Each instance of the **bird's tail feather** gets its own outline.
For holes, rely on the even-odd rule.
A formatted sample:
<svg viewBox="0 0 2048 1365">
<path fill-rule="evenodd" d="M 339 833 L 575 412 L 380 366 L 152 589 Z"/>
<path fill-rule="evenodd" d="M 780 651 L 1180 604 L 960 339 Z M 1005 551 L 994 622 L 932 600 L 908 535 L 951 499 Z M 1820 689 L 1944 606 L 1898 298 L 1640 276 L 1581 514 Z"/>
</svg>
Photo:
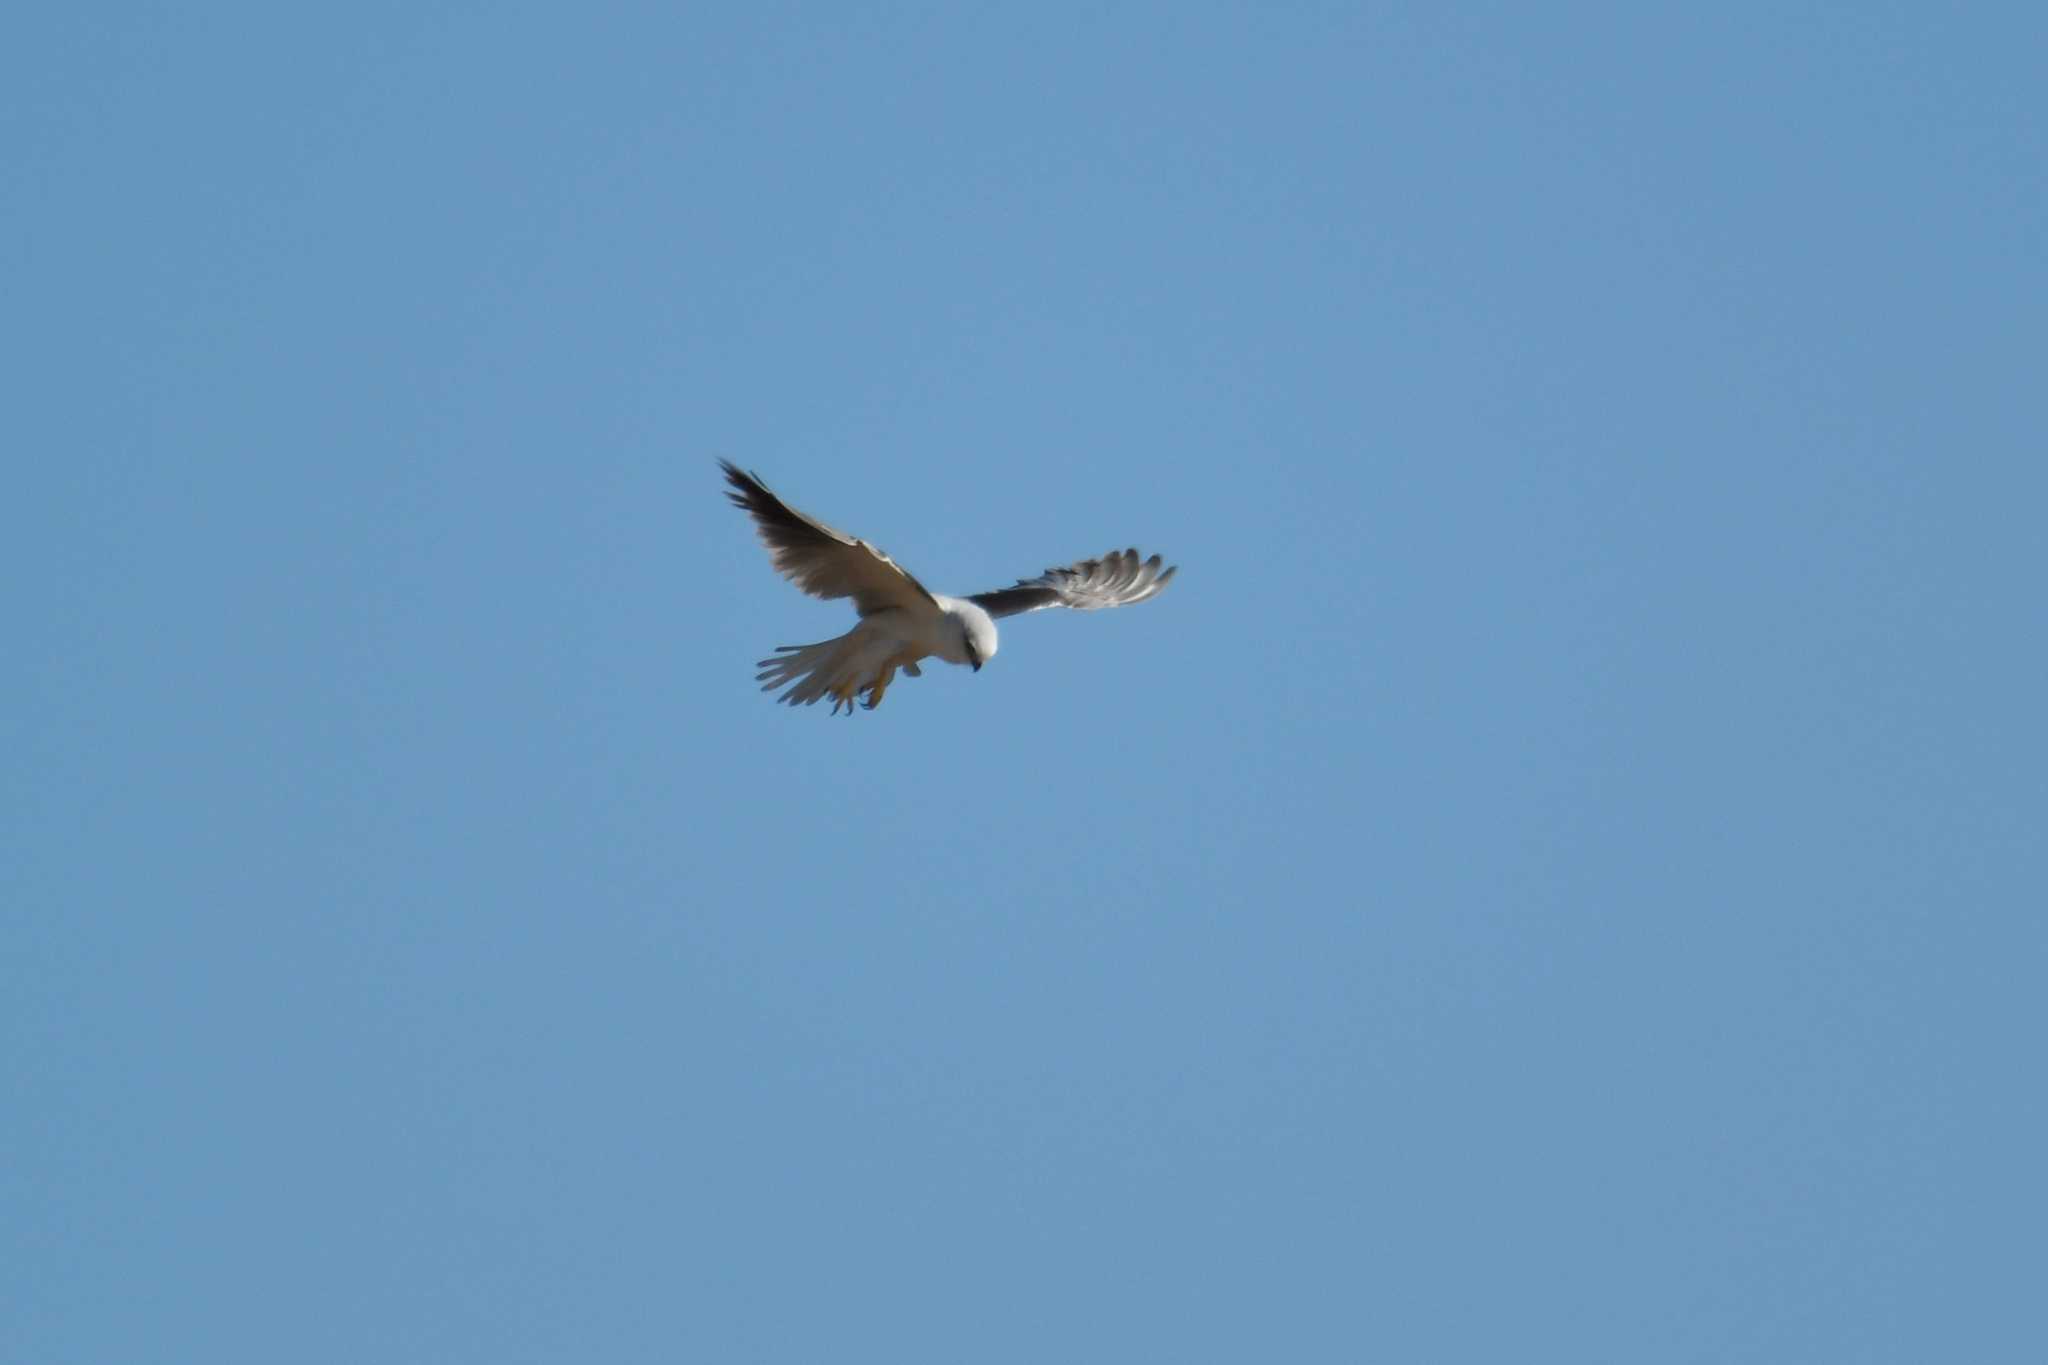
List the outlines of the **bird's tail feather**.
<svg viewBox="0 0 2048 1365">
<path fill-rule="evenodd" d="M 778 646 L 776 656 L 759 661 L 760 672 L 755 676 L 765 691 L 789 688 L 778 700 L 789 705 L 810 705 L 829 695 L 829 689 L 839 682 L 854 652 L 853 637 L 850 633 L 833 639 L 802 646 Z"/>
</svg>

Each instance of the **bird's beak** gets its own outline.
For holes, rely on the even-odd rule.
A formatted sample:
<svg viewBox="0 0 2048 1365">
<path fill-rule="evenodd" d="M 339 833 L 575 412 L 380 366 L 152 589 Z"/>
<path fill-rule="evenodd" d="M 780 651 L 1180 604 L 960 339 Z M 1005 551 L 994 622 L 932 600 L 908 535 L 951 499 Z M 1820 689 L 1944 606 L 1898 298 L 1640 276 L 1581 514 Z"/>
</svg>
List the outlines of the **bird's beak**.
<svg viewBox="0 0 2048 1365">
<path fill-rule="evenodd" d="M 972 662 L 971 666 L 973 671 L 978 673 L 981 670 L 982 666 L 981 662 L 977 660 Z"/>
</svg>

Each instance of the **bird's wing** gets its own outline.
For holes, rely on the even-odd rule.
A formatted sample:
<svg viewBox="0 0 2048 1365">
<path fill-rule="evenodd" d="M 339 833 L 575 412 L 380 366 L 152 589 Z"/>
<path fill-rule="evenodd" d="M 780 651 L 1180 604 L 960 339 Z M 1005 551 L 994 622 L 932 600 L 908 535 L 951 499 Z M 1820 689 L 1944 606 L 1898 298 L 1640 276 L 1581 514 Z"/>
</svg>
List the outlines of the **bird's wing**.
<svg viewBox="0 0 2048 1365">
<path fill-rule="evenodd" d="M 1161 558 L 1158 554 L 1141 561 L 1133 548 L 1048 571 L 1035 578 L 1021 580 L 1014 586 L 969 597 L 992 617 L 1002 617 L 1052 607 L 1089 610 L 1130 605 L 1147 600 L 1161 592 L 1177 571 L 1177 566 L 1161 569 Z"/>
<path fill-rule="evenodd" d="M 727 495 L 734 504 L 750 514 L 775 568 L 806 593 L 826 600 L 851 596 L 861 617 L 892 608 L 912 608 L 935 611 L 938 607 L 930 592 L 879 549 L 862 540 L 847 535 L 788 506 L 753 475 L 724 460 L 719 461 L 732 488 Z"/>
</svg>

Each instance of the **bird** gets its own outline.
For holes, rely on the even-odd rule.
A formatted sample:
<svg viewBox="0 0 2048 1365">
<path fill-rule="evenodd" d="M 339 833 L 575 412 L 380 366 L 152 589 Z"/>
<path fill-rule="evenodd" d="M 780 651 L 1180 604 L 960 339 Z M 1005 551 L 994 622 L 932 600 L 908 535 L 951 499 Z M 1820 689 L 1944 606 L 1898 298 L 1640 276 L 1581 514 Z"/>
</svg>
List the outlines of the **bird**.
<svg viewBox="0 0 2048 1365">
<path fill-rule="evenodd" d="M 997 618 L 1054 607 L 1089 610 L 1132 605 L 1157 596 L 1177 573 L 1156 554 L 1141 561 L 1135 548 L 1115 551 L 1018 581 L 1010 587 L 957 598 L 933 593 L 879 549 L 792 508 L 769 489 L 759 476 L 721 459 L 729 501 L 750 515 L 775 569 L 808 595 L 823 599 L 851 598 L 860 620 L 843 635 L 805 646 L 779 645 L 775 656 L 758 662 L 761 691 L 785 689 L 777 701 L 796 707 L 831 698 L 834 714 L 878 707 L 899 670 L 912 677 L 921 677 L 920 661 L 932 657 L 979 672 L 998 652 Z"/>
</svg>

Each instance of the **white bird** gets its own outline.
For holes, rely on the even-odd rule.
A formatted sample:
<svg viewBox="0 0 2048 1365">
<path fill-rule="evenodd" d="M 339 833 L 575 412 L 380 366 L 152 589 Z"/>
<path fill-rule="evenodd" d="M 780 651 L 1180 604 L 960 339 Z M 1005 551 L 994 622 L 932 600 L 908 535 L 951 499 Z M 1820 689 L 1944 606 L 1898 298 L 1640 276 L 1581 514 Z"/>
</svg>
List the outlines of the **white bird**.
<svg viewBox="0 0 2048 1365">
<path fill-rule="evenodd" d="M 780 646 L 775 657 L 759 662 L 763 692 L 787 687 L 780 702 L 810 705 L 827 696 L 850 714 L 861 693 L 867 710 L 878 706 L 898 669 L 920 677 L 919 661 L 931 656 L 978 671 L 999 649 L 994 619 L 1054 606 L 1085 610 L 1131 605 L 1159 594 L 1177 570 L 1162 568 L 1158 554 L 1141 561 L 1135 550 L 1116 551 L 1020 581 L 1013 587 L 956 598 L 933 594 L 880 550 L 789 507 L 755 476 L 721 459 L 732 502 L 750 514 L 775 568 L 807 594 L 824 599 L 851 597 L 861 620 L 847 634 L 806 646 Z"/>
</svg>

